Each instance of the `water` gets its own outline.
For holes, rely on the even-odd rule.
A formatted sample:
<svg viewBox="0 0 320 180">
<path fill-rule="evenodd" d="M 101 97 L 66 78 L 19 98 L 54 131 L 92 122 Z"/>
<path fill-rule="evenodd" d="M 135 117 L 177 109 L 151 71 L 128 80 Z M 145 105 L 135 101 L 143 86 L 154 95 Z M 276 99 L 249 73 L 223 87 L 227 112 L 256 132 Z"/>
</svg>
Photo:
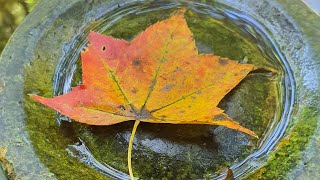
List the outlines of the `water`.
<svg viewBox="0 0 320 180">
<path fill-rule="evenodd" d="M 101 15 L 97 21 L 88 24 L 79 31 L 70 44 L 66 44 L 64 48 L 65 53 L 59 61 L 58 66 L 52 66 L 55 70 L 53 86 L 54 95 L 66 94 L 72 86 L 81 83 L 81 69 L 79 55 L 80 51 L 86 46 L 86 35 L 91 30 L 127 40 L 134 38 L 137 34 L 156 22 L 168 18 L 178 7 L 185 6 L 189 9 L 186 13 L 186 18 L 201 53 L 210 53 L 240 61 L 246 61 L 264 69 L 252 73 L 218 105 L 225 110 L 227 114 L 244 126 L 256 132 L 260 138 L 259 142 L 244 135 L 223 127 L 216 127 L 201 125 L 194 126 L 182 125 L 144 124 L 140 125 L 134 142 L 133 161 L 133 168 L 140 178 L 160 177 L 165 178 L 192 179 L 199 178 L 218 179 L 224 177 L 227 166 L 231 167 L 236 177 L 241 177 L 260 167 L 265 162 L 266 158 L 282 137 L 286 129 L 294 98 L 294 83 L 292 74 L 282 54 L 269 33 L 268 29 L 252 18 L 229 7 L 218 4 L 211 6 L 195 2 L 173 3 L 149 3 L 138 2 L 134 3 L 123 4 L 109 13 Z M 66 122 L 60 120 L 70 120 L 66 117 L 58 114 L 57 119 L 61 126 L 56 131 L 43 129 L 44 139 L 53 138 L 58 143 L 56 152 L 61 153 L 67 151 L 69 155 L 63 156 L 64 160 L 70 158 L 77 158 L 83 163 L 105 175 L 120 179 L 127 179 L 126 152 L 131 129 L 133 124 L 129 122 L 118 124 L 111 127 L 98 127 Z M 52 171 L 57 173 L 63 169 L 63 163 L 43 160 Z M 29 129 L 36 131 L 38 127 L 31 124 Z M 48 93 L 46 87 L 39 95 Z M 56 128 L 54 123 L 48 126 Z M 30 124 L 35 122 L 29 119 Z M 47 151 L 43 149 L 38 152 Z"/>
</svg>

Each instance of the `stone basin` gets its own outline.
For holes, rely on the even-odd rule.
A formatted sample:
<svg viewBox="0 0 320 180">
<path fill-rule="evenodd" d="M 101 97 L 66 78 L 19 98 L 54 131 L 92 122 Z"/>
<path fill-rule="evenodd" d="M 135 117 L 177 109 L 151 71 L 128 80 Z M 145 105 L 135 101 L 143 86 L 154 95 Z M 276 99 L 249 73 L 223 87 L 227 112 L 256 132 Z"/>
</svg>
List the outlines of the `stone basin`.
<svg viewBox="0 0 320 180">
<path fill-rule="evenodd" d="M 39 179 L 70 179 L 78 177 L 85 179 L 128 179 L 126 172 L 125 152 L 113 153 L 117 150 L 124 151 L 127 145 L 132 123 L 125 123 L 109 127 L 93 127 L 71 122 L 58 122 L 54 120 L 69 119 L 29 100 L 26 93 L 38 93 L 47 97 L 65 93 L 73 86 L 81 81 L 81 68 L 78 63 L 80 50 L 84 47 L 86 42 L 82 42 L 89 30 L 97 30 L 121 38 L 129 40 L 138 32 L 158 21 L 159 16 L 166 17 L 163 12 L 181 6 L 188 6 L 191 10 L 187 20 L 196 38 L 198 47 L 203 52 L 212 52 L 238 60 L 245 59 L 264 67 L 276 68 L 264 61 L 264 57 L 255 51 L 248 51 L 251 44 L 237 36 L 227 32 L 229 28 L 219 31 L 220 26 L 218 22 L 213 22 L 206 26 L 207 31 L 197 29 L 197 18 L 201 19 L 201 24 L 207 23 L 206 19 L 191 12 L 206 10 L 198 7 L 225 7 L 234 11 L 226 11 L 225 15 L 234 20 L 250 20 L 257 28 L 261 27 L 262 32 L 274 49 L 270 52 L 277 52 L 276 60 L 281 58 L 285 72 L 277 71 L 278 77 L 284 74 L 280 82 L 285 85 L 257 85 L 257 82 L 269 82 L 270 73 L 262 72 L 255 78 L 249 77 L 233 92 L 221 102 L 220 106 L 225 108 L 227 113 L 257 132 L 262 139 L 253 140 L 243 135 L 221 127 L 191 126 L 176 127 L 172 125 L 164 126 L 143 124 L 138 132 L 134 145 L 136 153 L 136 174 L 143 179 L 150 177 L 160 177 L 172 179 L 197 178 L 220 179 L 225 176 L 225 167 L 230 166 L 238 179 L 316 179 L 320 177 L 320 137 L 319 133 L 320 117 L 320 17 L 300 0 L 269 0 L 257 1 L 253 0 L 181 1 L 160 1 L 162 9 L 147 18 L 138 13 L 152 9 L 156 9 L 159 2 L 91 0 L 72 0 L 65 2 L 42 0 L 14 33 L 0 57 L 0 150 L 8 149 L 6 154 L 0 157 L 0 162 L 4 170 L 0 172 L 0 178 Z M 218 33 L 235 40 L 230 44 L 236 44 L 233 48 L 248 52 L 247 57 L 237 51 L 224 52 L 227 43 L 220 49 L 207 42 L 210 32 Z M 120 20 L 111 24 L 109 30 L 104 21 L 111 21 L 114 15 L 134 11 L 139 18 L 131 22 L 130 16 L 121 16 Z M 280 96 L 270 93 L 276 87 L 286 87 L 282 90 L 288 96 Z M 250 95 L 251 87 L 259 94 L 252 93 L 251 99 L 261 103 L 251 104 L 243 97 Z M 279 97 L 285 104 L 277 109 L 275 102 Z M 258 122 L 252 120 L 262 118 L 279 120 Z M 180 132 L 181 136 L 169 135 L 173 132 Z M 226 39 L 215 40 L 223 45 Z M 215 168 L 208 172 L 203 166 Z M 70 67 L 66 60 L 74 62 Z M 277 124 L 284 128 L 277 129 Z M 221 163 L 223 166 L 212 165 Z M 179 169 L 174 171 L 167 168 Z"/>
</svg>

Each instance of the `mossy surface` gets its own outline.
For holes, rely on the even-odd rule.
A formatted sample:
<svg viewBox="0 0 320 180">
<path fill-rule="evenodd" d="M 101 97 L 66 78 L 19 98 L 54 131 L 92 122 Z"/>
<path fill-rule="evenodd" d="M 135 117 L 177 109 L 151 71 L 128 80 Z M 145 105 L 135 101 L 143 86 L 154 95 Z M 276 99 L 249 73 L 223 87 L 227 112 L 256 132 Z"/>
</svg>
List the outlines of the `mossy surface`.
<svg viewBox="0 0 320 180">
<path fill-rule="evenodd" d="M 258 170 L 253 174 L 246 178 L 249 179 L 286 179 L 288 172 L 296 166 L 298 162 L 302 159 L 302 153 L 305 149 L 310 140 L 310 138 L 314 133 L 317 127 L 317 122 L 319 115 L 317 108 L 304 107 L 299 114 L 298 121 L 292 128 L 288 130 L 288 136 L 281 140 L 275 152 L 271 154 L 266 165 Z"/>
<path fill-rule="evenodd" d="M 78 177 L 85 179 L 105 179 L 106 177 L 69 155 L 66 150 L 67 146 L 77 142 L 79 137 L 84 141 L 97 160 L 104 162 L 121 171 L 127 172 L 127 149 L 128 141 L 133 122 L 126 122 L 107 127 L 90 126 L 73 122 L 63 122 L 59 127 L 55 121 L 56 116 L 54 111 L 31 100 L 27 94 L 34 93 L 47 97 L 52 97 L 52 81 L 57 63 L 56 59 L 51 59 L 50 53 L 44 52 L 46 41 L 39 45 L 39 56 L 26 68 L 25 79 L 25 96 L 24 105 L 27 122 L 27 128 L 34 147 L 42 162 L 60 179 L 72 179 Z M 201 125 L 193 126 L 187 126 L 148 124 L 142 123 L 138 129 L 133 154 L 133 170 L 136 176 L 144 179 L 157 178 L 172 179 L 187 179 L 204 178 L 212 174 L 223 170 L 235 161 L 243 159 L 246 155 L 254 150 L 257 142 L 242 134 L 226 128 Z M 267 73 L 252 73 L 233 91 L 221 102 L 220 106 L 225 109 L 227 113 L 237 121 L 256 132 L 259 136 L 263 136 L 269 122 L 272 121 L 277 111 L 277 90 L 278 82 L 277 75 L 271 76 Z M 189 26 L 193 33 L 200 52 L 214 54 L 240 61 L 247 57 L 248 63 L 252 63 L 260 67 L 270 67 L 274 66 L 258 50 L 255 44 L 248 41 L 229 26 L 222 23 L 188 11 L 186 17 Z M 124 16 L 103 33 L 119 38 L 130 40 L 149 26 L 169 16 L 173 10 L 162 10 L 153 12 Z M 81 81 L 81 67 L 79 66 L 73 79 L 73 86 Z"/>
<path fill-rule="evenodd" d="M 72 135 L 73 131 L 72 124 L 63 122 L 59 127 L 55 121 L 56 115 L 55 111 L 51 109 L 38 104 L 31 99 L 27 94 L 36 93 L 46 96 L 52 96 L 52 79 L 55 68 L 56 62 L 48 59 L 35 59 L 31 65 L 26 67 L 25 85 L 24 94 L 25 94 L 24 101 L 24 106 L 26 117 L 27 129 L 33 144 L 35 150 L 42 162 L 60 179 L 77 179 L 80 177 L 84 179 L 106 179 L 106 177 L 89 167 L 69 155 L 66 150 L 69 144 L 71 144 L 77 141 L 76 137 Z"/>
</svg>

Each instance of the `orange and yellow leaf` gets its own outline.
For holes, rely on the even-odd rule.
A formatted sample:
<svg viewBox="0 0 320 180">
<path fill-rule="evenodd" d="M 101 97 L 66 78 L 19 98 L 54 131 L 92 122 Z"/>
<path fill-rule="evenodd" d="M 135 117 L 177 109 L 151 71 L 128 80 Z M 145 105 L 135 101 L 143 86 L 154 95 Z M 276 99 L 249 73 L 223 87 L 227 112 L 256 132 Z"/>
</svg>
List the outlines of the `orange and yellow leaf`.
<svg viewBox="0 0 320 180">
<path fill-rule="evenodd" d="M 241 64 L 231 60 L 210 54 L 199 54 L 191 32 L 184 17 L 184 11 L 178 11 L 168 19 L 161 21 L 149 27 L 130 42 L 91 32 L 88 37 L 90 43 L 85 51 L 81 53 L 83 74 L 83 84 L 74 88 L 67 94 L 51 98 L 45 98 L 32 94 L 33 99 L 58 111 L 79 122 L 94 125 L 109 125 L 130 120 L 138 120 L 142 122 L 157 123 L 188 124 L 203 124 L 224 126 L 256 137 L 254 132 L 234 121 L 221 109 L 217 107 L 218 103 L 251 71 L 255 69 L 255 65 Z"/>
</svg>

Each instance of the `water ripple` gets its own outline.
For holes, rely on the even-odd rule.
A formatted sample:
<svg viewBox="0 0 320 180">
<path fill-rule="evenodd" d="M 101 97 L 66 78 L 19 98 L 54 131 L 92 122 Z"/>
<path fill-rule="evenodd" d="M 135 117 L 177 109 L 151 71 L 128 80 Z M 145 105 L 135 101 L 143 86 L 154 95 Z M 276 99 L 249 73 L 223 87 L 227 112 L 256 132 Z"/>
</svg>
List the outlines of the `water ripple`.
<svg viewBox="0 0 320 180">
<path fill-rule="evenodd" d="M 281 118 L 274 121 L 266 134 L 265 138 L 261 140 L 259 149 L 248 156 L 242 161 L 230 166 L 234 173 L 235 177 L 240 177 L 251 172 L 256 169 L 260 168 L 268 155 L 274 148 L 283 136 L 288 124 L 294 101 L 294 94 L 295 87 L 294 78 L 289 66 L 285 57 L 281 52 L 276 42 L 272 37 L 268 28 L 253 18 L 241 12 L 221 4 L 216 4 L 212 6 L 196 2 L 154 3 L 153 4 L 140 2 L 124 3 L 122 7 L 117 8 L 110 13 L 106 14 L 99 19 L 93 28 L 91 24 L 79 30 L 79 34 L 75 36 L 71 44 L 66 44 L 64 50 L 64 54 L 57 67 L 54 79 L 54 95 L 60 95 L 70 91 L 72 78 L 77 67 L 76 64 L 80 53 L 87 43 L 86 37 L 90 29 L 99 32 L 104 31 L 121 18 L 129 14 L 137 14 L 160 10 L 161 9 L 169 9 L 181 6 L 185 6 L 198 13 L 208 15 L 215 19 L 228 22 L 236 25 L 239 29 L 240 33 L 249 38 L 254 40 L 264 55 L 275 62 L 280 64 L 283 72 L 283 78 L 280 87 L 282 106 Z M 78 158 L 83 162 L 93 167 L 102 173 L 116 179 L 129 179 L 128 175 L 115 169 L 108 165 L 97 161 L 86 146 L 81 140 L 78 144 L 70 146 L 68 150 L 71 155 Z M 212 177 L 212 179 L 222 179 L 226 174 L 226 172 Z M 59 114 L 58 119 L 69 119 Z"/>
</svg>

